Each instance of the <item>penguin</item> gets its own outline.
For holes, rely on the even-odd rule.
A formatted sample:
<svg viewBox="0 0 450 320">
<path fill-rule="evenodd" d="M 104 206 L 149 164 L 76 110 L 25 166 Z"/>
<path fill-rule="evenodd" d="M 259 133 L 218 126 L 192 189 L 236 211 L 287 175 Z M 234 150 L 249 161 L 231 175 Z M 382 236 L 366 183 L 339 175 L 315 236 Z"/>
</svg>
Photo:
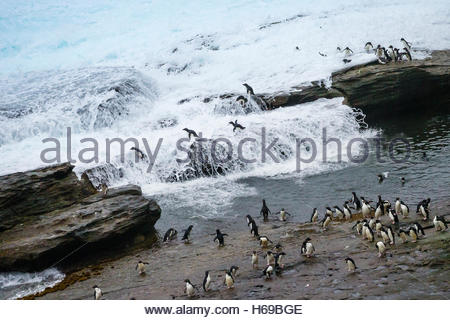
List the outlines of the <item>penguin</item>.
<svg viewBox="0 0 450 320">
<path fill-rule="evenodd" d="M 391 246 L 395 245 L 395 236 L 393 231 L 391 227 L 392 226 L 386 226 L 389 239 L 389 243 Z"/>
<path fill-rule="evenodd" d="M 375 51 L 375 54 L 377 58 L 381 58 L 383 55 L 383 51 L 381 45 L 378 45 Z"/>
<path fill-rule="evenodd" d="M 275 258 L 272 252 L 273 251 L 268 251 L 266 254 L 266 259 L 267 265 L 275 265 Z"/>
<path fill-rule="evenodd" d="M 178 231 L 173 228 L 169 228 L 166 232 L 163 239 L 163 243 L 164 242 L 170 241 L 176 238 Z"/>
<path fill-rule="evenodd" d="M 412 242 L 416 242 L 418 238 L 418 235 L 416 229 L 417 228 L 411 227 L 408 229 L 408 233 L 411 238 L 412 238 Z"/>
<path fill-rule="evenodd" d="M 275 267 L 276 269 L 279 268 L 283 269 L 284 268 L 284 264 L 282 263 L 283 257 L 287 254 L 284 252 L 280 252 L 276 254 L 275 255 Z"/>
<path fill-rule="evenodd" d="M 183 235 L 182 239 L 187 245 L 190 241 L 190 234 L 193 228 L 193 225 L 190 225 L 185 231 L 184 235 Z"/>
<path fill-rule="evenodd" d="M 145 159 L 147 157 L 144 153 L 144 152 L 139 149 L 135 147 L 131 147 L 130 150 L 134 150 L 138 156 L 139 156 L 141 160 Z"/>
<path fill-rule="evenodd" d="M 247 224 L 251 229 L 250 225 L 253 223 L 251 222 L 255 222 L 253 218 L 249 215 L 246 216 Z"/>
<path fill-rule="evenodd" d="M 367 201 L 363 200 L 362 201 L 362 207 L 361 209 L 363 217 L 368 218 L 371 216 L 371 209 L 372 209 L 370 205 Z"/>
<path fill-rule="evenodd" d="M 407 48 L 409 51 L 411 48 L 411 43 L 410 43 L 403 38 L 400 39 L 400 40 L 406 49 Z"/>
<path fill-rule="evenodd" d="M 107 195 L 109 190 L 108 186 L 104 183 L 103 183 L 101 187 L 102 196 L 104 199 Z"/>
<path fill-rule="evenodd" d="M 259 260 L 258 255 L 256 251 L 253 251 L 251 259 L 251 261 L 253 269 L 257 269 L 258 268 L 258 264 Z"/>
<path fill-rule="evenodd" d="M 384 57 L 385 59 L 388 63 L 392 61 L 392 58 L 391 57 L 385 48 L 383 46 L 382 50 L 383 48 Z"/>
<path fill-rule="evenodd" d="M 405 178 L 403 177 L 401 177 L 401 183 L 403 187 L 406 182 Z"/>
<path fill-rule="evenodd" d="M 385 228 L 382 227 L 380 231 L 380 233 L 383 243 L 385 244 L 389 242 L 389 237 L 387 232 Z"/>
<path fill-rule="evenodd" d="M 361 232 L 362 238 L 363 240 L 367 238 L 367 232 L 368 224 L 366 220 L 365 220 L 362 225 Z"/>
<path fill-rule="evenodd" d="M 233 127 L 233 131 L 234 133 L 236 129 L 240 129 L 243 130 L 246 128 L 244 127 L 235 120 L 235 122 L 230 121 L 229 124 L 233 125 L 234 129 Z"/>
<path fill-rule="evenodd" d="M 355 263 L 353 259 L 349 257 L 348 257 L 344 259 L 346 260 L 345 261 L 347 265 L 348 271 L 349 272 L 354 272 L 357 268 Z"/>
<path fill-rule="evenodd" d="M 375 241 L 374 240 L 374 234 L 372 230 L 368 224 L 368 223 L 365 224 L 366 238 L 371 242 Z"/>
<path fill-rule="evenodd" d="M 402 229 L 399 229 L 398 235 L 402 240 L 403 243 L 406 243 L 407 241 L 407 234 L 408 232 Z"/>
<path fill-rule="evenodd" d="M 350 220 L 352 217 L 352 213 L 350 208 L 348 204 L 350 202 L 346 201 L 345 202 L 343 206 L 344 209 L 343 210 L 345 217 L 346 220 Z"/>
<path fill-rule="evenodd" d="M 342 51 L 340 47 L 338 46 L 336 49 L 337 52 L 341 52 Z"/>
<path fill-rule="evenodd" d="M 230 267 L 230 272 L 234 279 L 236 276 L 237 271 L 239 268 L 238 266 L 234 266 L 234 265 Z"/>
<path fill-rule="evenodd" d="M 343 51 L 346 57 L 348 57 L 352 55 L 353 53 L 353 51 L 348 47 L 346 47 Z"/>
<path fill-rule="evenodd" d="M 415 222 L 413 225 L 413 226 L 416 230 L 416 232 L 419 238 L 420 234 L 425 237 L 425 233 L 423 228 L 419 223 Z"/>
<path fill-rule="evenodd" d="M 388 53 L 392 61 L 393 59 L 395 62 L 395 54 L 394 49 L 392 45 L 391 45 L 387 48 L 389 49 Z"/>
<path fill-rule="evenodd" d="M 405 51 L 401 53 L 404 57 L 405 56 L 408 61 L 412 61 L 412 57 L 410 52 L 406 47 L 402 49 Z"/>
<path fill-rule="evenodd" d="M 351 62 L 353 60 L 349 59 L 343 59 L 342 62 L 343 60 L 344 64 L 347 64 Z"/>
<path fill-rule="evenodd" d="M 331 221 L 331 217 L 327 212 L 321 222 L 321 227 L 322 227 L 324 231 L 328 229 L 327 228 Z"/>
<path fill-rule="evenodd" d="M 252 221 L 251 224 L 251 228 L 250 233 L 253 234 L 254 237 L 259 237 L 258 228 L 255 221 Z"/>
<path fill-rule="evenodd" d="M 318 212 L 317 208 L 314 208 L 313 211 L 312 216 L 311 214 L 310 222 L 317 222 L 318 218 Z"/>
<path fill-rule="evenodd" d="M 287 215 L 291 216 L 283 207 L 277 214 L 278 214 L 281 216 L 279 217 L 280 221 L 286 221 L 287 219 Z"/>
<path fill-rule="evenodd" d="M 380 257 L 384 256 L 386 252 L 386 248 L 383 242 L 381 241 L 380 241 L 376 243 L 376 247 L 378 250 L 378 257 Z"/>
<path fill-rule="evenodd" d="M 384 213 L 384 204 L 382 203 L 377 203 L 377 206 L 375 212 L 375 219 L 380 219 L 380 218 Z"/>
<path fill-rule="evenodd" d="M 392 207 L 392 206 L 389 200 L 383 200 L 382 203 L 383 201 L 384 209 L 384 215 L 387 211 L 388 210 Z"/>
<path fill-rule="evenodd" d="M 268 221 L 268 216 L 270 212 L 271 215 L 271 212 L 269 208 L 267 207 L 265 199 L 261 200 L 263 201 L 263 205 L 261 210 L 260 213 L 263 217 L 264 222 L 265 221 Z"/>
<path fill-rule="evenodd" d="M 445 217 L 436 215 L 433 220 L 433 223 L 436 231 L 444 231 L 449 228 L 448 227 L 447 223 L 445 219 Z"/>
<path fill-rule="evenodd" d="M 308 258 L 312 256 L 315 251 L 315 249 L 313 245 L 310 241 L 312 240 L 308 237 L 309 238 L 306 238 L 301 247 L 301 254 L 306 255 Z"/>
<path fill-rule="evenodd" d="M 237 97 L 236 101 L 237 101 L 243 108 L 248 101 L 246 97 L 245 99 L 245 97 L 241 95 Z"/>
<path fill-rule="evenodd" d="M 268 247 L 268 243 L 274 243 L 266 236 L 259 236 L 258 240 L 260 241 L 260 245 L 262 248 L 266 248 Z"/>
<path fill-rule="evenodd" d="M 281 244 L 279 243 L 277 244 L 276 244 L 274 248 L 275 248 L 277 252 L 282 252 L 283 248 Z"/>
<path fill-rule="evenodd" d="M 326 207 L 326 215 L 328 215 L 331 219 L 332 221 L 333 217 L 333 212 L 331 208 L 330 207 Z"/>
<path fill-rule="evenodd" d="M 395 213 L 400 214 L 401 212 L 401 202 L 400 198 L 397 197 L 396 199 L 395 206 Z"/>
<path fill-rule="evenodd" d="M 416 213 L 418 213 L 422 215 L 424 221 L 428 220 L 429 216 L 429 210 L 430 198 L 428 198 L 419 202 L 417 206 Z"/>
<path fill-rule="evenodd" d="M 228 289 L 230 289 L 234 287 L 234 279 L 232 275 L 229 271 L 225 271 L 225 285 L 226 285 Z"/>
<path fill-rule="evenodd" d="M 197 138 L 199 137 L 195 131 L 193 130 L 187 129 L 189 128 L 186 128 L 182 129 L 188 133 L 188 138 L 191 139 L 191 136 L 195 136 L 193 137 Z"/>
<path fill-rule="evenodd" d="M 383 227 L 383 226 L 380 220 L 376 220 L 375 225 L 375 230 L 378 236 L 381 236 L 381 230 Z"/>
<path fill-rule="evenodd" d="M 273 273 L 273 269 L 274 270 L 272 266 L 271 265 L 267 265 L 263 271 L 263 275 L 265 276 L 268 281 L 269 278 L 270 280 Z"/>
<path fill-rule="evenodd" d="M 204 277 L 202 286 L 204 291 L 206 292 L 209 291 L 210 284 L 211 282 L 210 271 L 205 271 L 205 275 Z"/>
<path fill-rule="evenodd" d="M 395 48 L 394 51 L 395 58 L 395 62 L 403 61 L 402 60 L 402 55 L 400 53 L 398 48 Z"/>
<path fill-rule="evenodd" d="M 371 42 L 367 42 L 364 47 L 364 49 L 365 49 L 367 53 L 369 53 L 373 50 L 373 46 Z"/>
<path fill-rule="evenodd" d="M 400 225 L 399 224 L 399 221 L 398 216 L 396 212 L 394 210 L 390 209 L 388 214 L 389 218 L 392 221 L 390 222 L 396 226 Z"/>
<path fill-rule="evenodd" d="M 337 206 L 332 207 L 335 209 L 335 212 L 338 219 L 344 219 L 345 216 L 343 210 L 342 210 Z"/>
<path fill-rule="evenodd" d="M 402 201 L 400 202 L 401 206 L 401 212 L 403 217 L 406 218 L 408 217 L 409 213 L 409 209 L 407 205 Z"/>
<path fill-rule="evenodd" d="M 369 226 L 372 230 L 373 228 L 374 230 L 376 223 L 377 220 L 375 218 L 371 218 L 369 221 Z"/>
<path fill-rule="evenodd" d="M 358 197 L 357 197 L 355 192 L 352 192 L 352 198 L 351 202 L 355 205 L 355 209 L 358 211 L 361 210 L 361 203 Z"/>
<path fill-rule="evenodd" d="M 363 221 L 359 221 L 359 219 L 354 226 L 351 228 L 354 229 L 356 227 L 357 234 L 360 235 L 362 234 L 363 225 Z"/>
<path fill-rule="evenodd" d="M 94 289 L 94 300 L 100 300 L 102 296 L 102 290 L 96 285 L 95 284 L 92 288 Z"/>
<path fill-rule="evenodd" d="M 228 234 L 222 233 L 221 232 L 219 229 L 216 229 L 216 235 L 213 241 L 214 243 L 217 240 L 219 242 L 219 246 L 222 247 L 224 246 L 224 236 L 228 236 Z"/>
<path fill-rule="evenodd" d="M 145 270 L 145 265 L 146 265 L 150 264 L 148 262 L 138 261 L 137 265 L 136 265 L 135 269 L 138 270 L 139 275 L 144 275 L 146 273 Z"/>
<path fill-rule="evenodd" d="M 247 94 L 254 95 L 254 91 L 252 87 L 250 87 L 246 82 L 245 84 L 244 82 L 243 87 L 244 85 L 247 91 Z"/>
<path fill-rule="evenodd" d="M 194 296 L 195 292 L 195 288 L 194 287 L 188 278 L 184 280 L 185 284 L 185 290 L 188 296 L 189 297 L 190 297 Z"/>
</svg>

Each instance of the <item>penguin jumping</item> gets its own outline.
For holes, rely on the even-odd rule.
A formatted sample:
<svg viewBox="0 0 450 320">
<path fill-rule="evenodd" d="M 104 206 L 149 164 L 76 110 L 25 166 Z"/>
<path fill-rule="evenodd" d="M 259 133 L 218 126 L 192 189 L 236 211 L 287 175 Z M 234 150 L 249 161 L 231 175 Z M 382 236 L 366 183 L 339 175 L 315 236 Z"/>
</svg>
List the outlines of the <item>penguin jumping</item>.
<svg viewBox="0 0 450 320">
<path fill-rule="evenodd" d="M 411 43 L 410 43 L 403 38 L 400 39 L 400 40 L 406 49 L 407 48 L 409 51 L 411 48 Z"/>
<path fill-rule="evenodd" d="M 199 137 L 195 131 L 187 128 L 182 129 L 188 133 L 188 138 L 191 139 L 191 136 L 195 136 L 193 137 L 197 138 Z"/>
<path fill-rule="evenodd" d="M 250 87 L 246 82 L 245 84 L 244 82 L 243 87 L 244 85 L 247 91 L 247 94 L 254 95 L 254 92 L 252 87 Z"/>
<path fill-rule="evenodd" d="M 224 246 L 224 236 L 228 236 L 228 234 L 222 233 L 221 232 L 219 229 L 216 229 L 216 235 L 213 241 L 215 242 L 217 240 L 219 242 L 219 246 L 222 247 Z"/>
<path fill-rule="evenodd" d="M 244 127 L 235 120 L 235 122 L 230 121 L 229 124 L 233 125 L 234 129 L 233 127 L 233 131 L 234 133 L 236 129 L 240 129 L 243 130 L 246 128 Z"/>
</svg>

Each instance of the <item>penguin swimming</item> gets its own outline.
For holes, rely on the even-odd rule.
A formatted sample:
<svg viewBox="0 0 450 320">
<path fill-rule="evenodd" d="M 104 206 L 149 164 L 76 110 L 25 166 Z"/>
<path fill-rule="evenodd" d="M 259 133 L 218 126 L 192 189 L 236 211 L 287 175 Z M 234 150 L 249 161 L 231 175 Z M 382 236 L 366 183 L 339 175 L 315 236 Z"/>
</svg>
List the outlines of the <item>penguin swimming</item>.
<svg viewBox="0 0 450 320">
<path fill-rule="evenodd" d="M 225 271 L 225 279 L 224 281 L 228 289 L 230 289 L 234 287 L 234 279 L 232 275 L 229 271 Z"/>
<path fill-rule="evenodd" d="M 409 214 L 409 207 L 402 201 L 400 201 L 401 207 L 400 205 L 402 216 L 405 218 L 407 218 Z"/>
<path fill-rule="evenodd" d="M 263 217 L 264 222 L 265 221 L 268 221 L 268 216 L 270 212 L 271 215 L 271 212 L 269 208 L 267 207 L 265 199 L 261 200 L 263 201 L 263 205 L 261 210 L 260 213 Z"/>
<path fill-rule="evenodd" d="M 189 279 L 185 279 L 185 291 L 188 296 L 189 297 L 190 297 L 194 296 L 195 292 L 195 288 L 194 287 L 190 281 Z"/>
<path fill-rule="evenodd" d="M 258 228 L 255 221 L 252 221 L 251 224 L 251 228 L 250 233 L 253 234 L 254 237 L 259 237 Z"/>
<path fill-rule="evenodd" d="M 145 265 L 146 265 L 150 264 L 148 262 L 138 261 L 137 265 L 136 265 L 135 269 L 138 270 L 139 275 L 144 275 L 145 273 Z"/>
<path fill-rule="evenodd" d="M 195 131 L 193 130 L 187 129 L 189 128 L 186 128 L 182 129 L 188 133 L 188 138 L 191 139 L 191 136 L 195 136 L 193 137 L 197 138 L 199 137 Z"/>
<path fill-rule="evenodd" d="M 246 128 L 244 127 L 235 120 L 235 122 L 230 121 L 229 124 L 233 125 L 234 129 L 233 127 L 233 131 L 234 133 L 236 129 L 240 129 L 243 130 Z"/>
<path fill-rule="evenodd" d="M 400 54 L 403 56 L 405 56 L 408 61 L 412 61 L 412 57 L 410 52 L 406 47 L 402 49 L 405 51 Z"/>
<path fill-rule="evenodd" d="M 257 269 L 258 267 L 258 262 L 259 260 L 258 255 L 256 251 L 253 251 L 251 259 L 252 267 L 253 269 Z"/>
<path fill-rule="evenodd" d="M 182 239 L 186 244 L 190 242 L 190 234 L 193 228 L 193 225 L 190 225 L 185 231 L 184 235 L 183 235 Z"/>
<path fill-rule="evenodd" d="M 309 238 L 306 238 L 301 247 L 301 253 L 302 255 L 306 255 L 308 258 L 312 256 L 315 250 L 314 246 L 313 245 L 310 241 L 312 240 L 308 237 Z"/>
<path fill-rule="evenodd" d="M 342 51 L 344 52 L 346 57 L 350 56 L 354 53 L 353 52 L 349 47 L 347 47 Z"/>
<path fill-rule="evenodd" d="M 355 205 L 355 208 L 357 211 L 361 209 L 361 203 L 358 197 L 357 197 L 355 192 L 352 192 L 352 198 L 351 202 Z"/>
<path fill-rule="evenodd" d="M 260 241 L 260 245 L 262 248 L 266 248 L 268 247 L 268 243 L 274 243 L 266 236 L 259 236 L 258 240 Z"/>
<path fill-rule="evenodd" d="M 346 220 L 350 220 L 352 216 L 352 213 L 350 208 L 348 204 L 348 201 L 345 201 L 344 205 L 343 205 L 345 218 Z"/>
<path fill-rule="evenodd" d="M 272 265 L 267 265 L 263 271 L 263 275 L 267 278 L 265 279 L 270 279 L 273 273 L 273 269 Z"/>
<path fill-rule="evenodd" d="M 337 206 L 332 207 L 335 209 L 335 212 L 338 219 L 344 219 L 345 216 L 343 210 L 342 210 Z"/>
<path fill-rule="evenodd" d="M 433 223 L 436 231 L 444 231 L 449 228 L 448 227 L 447 222 L 446 223 L 445 217 L 441 216 L 435 216 L 433 220 Z"/>
<path fill-rule="evenodd" d="M 213 241 L 214 243 L 217 240 L 219 242 L 219 246 L 223 247 L 224 245 L 224 236 L 228 236 L 228 234 L 222 233 L 221 232 L 219 229 L 216 229 L 216 235 Z"/>
<path fill-rule="evenodd" d="M 378 182 L 381 183 L 385 180 L 384 179 L 388 177 L 388 172 L 384 172 L 382 173 L 377 175 L 378 179 Z"/>
<path fill-rule="evenodd" d="M 406 181 L 404 177 L 401 177 L 401 181 L 402 187 L 404 185 Z"/>
<path fill-rule="evenodd" d="M 422 234 L 422 236 L 425 236 L 425 233 L 423 228 L 419 223 L 415 222 L 413 225 L 413 226 L 416 230 L 417 235 L 418 235 L 419 238 L 420 234 Z"/>
<path fill-rule="evenodd" d="M 376 247 L 378 250 L 378 256 L 380 257 L 384 256 L 386 252 L 386 248 L 383 242 L 381 241 L 380 241 L 376 243 Z"/>
<path fill-rule="evenodd" d="M 347 263 L 348 272 L 354 272 L 356 268 L 357 268 L 355 263 L 354 260 L 348 257 L 346 258 L 345 259 L 346 265 Z"/>
<path fill-rule="evenodd" d="M 291 216 L 290 215 L 290 214 L 282 208 L 277 214 L 278 214 L 281 216 L 279 217 L 280 221 L 286 221 L 287 219 L 287 215 Z"/>
<path fill-rule="evenodd" d="M 275 258 L 272 252 L 270 251 L 269 250 L 266 254 L 266 259 L 267 265 L 275 265 Z"/>
<path fill-rule="evenodd" d="M 245 99 L 245 97 L 241 95 L 242 96 L 238 96 L 236 100 L 243 108 L 248 101 L 246 97 Z"/>
<path fill-rule="evenodd" d="M 405 47 L 409 50 L 411 49 L 411 43 L 410 43 L 403 38 L 400 39 L 400 40 L 404 46 Z"/>
<path fill-rule="evenodd" d="M 367 42 L 364 47 L 364 49 L 365 49 L 367 53 L 369 53 L 373 50 L 373 46 L 371 42 Z"/>
<path fill-rule="evenodd" d="M 136 153 L 140 158 L 142 160 L 146 158 L 146 155 L 139 149 L 135 147 L 131 147 L 130 150 L 134 150 Z"/>
<path fill-rule="evenodd" d="M 236 276 L 237 271 L 239 268 L 238 266 L 234 266 L 234 265 L 230 267 L 230 272 L 232 275 L 234 279 Z"/>
<path fill-rule="evenodd" d="M 284 268 L 284 264 L 282 263 L 283 257 L 287 254 L 283 252 L 278 252 L 280 253 L 275 254 L 275 266 L 276 268 L 280 268 L 282 269 Z"/>
<path fill-rule="evenodd" d="M 100 300 L 102 296 L 102 290 L 96 285 L 93 286 L 94 292 L 94 300 Z"/>
<path fill-rule="evenodd" d="M 311 214 L 310 222 L 317 222 L 318 218 L 318 212 L 317 208 L 314 208 L 313 211 L 312 216 Z"/>
<path fill-rule="evenodd" d="M 176 238 L 178 231 L 173 228 L 169 228 L 166 232 L 163 239 L 163 242 L 165 242 L 173 240 Z"/>
<path fill-rule="evenodd" d="M 331 221 L 331 217 L 327 212 L 321 222 L 321 227 L 322 227 L 324 231 L 328 229 L 327 228 Z"/>
<path fill-rule="evenodd" d="M 205 275 L 204 277 L 202 286 L 204 291 L 206 292 L 210 290 L 209 289 L 211 281 L 210 273 L 209 271 L 205 271 Z"/>
<path fill-rule="evenodd" d="M 245 86 L 247 90 L 247 94 L 254 95 L 254 92 L 252 87 L 251 87 L 246 83 L 244 83 L 243 86 Z"/>
</svg>

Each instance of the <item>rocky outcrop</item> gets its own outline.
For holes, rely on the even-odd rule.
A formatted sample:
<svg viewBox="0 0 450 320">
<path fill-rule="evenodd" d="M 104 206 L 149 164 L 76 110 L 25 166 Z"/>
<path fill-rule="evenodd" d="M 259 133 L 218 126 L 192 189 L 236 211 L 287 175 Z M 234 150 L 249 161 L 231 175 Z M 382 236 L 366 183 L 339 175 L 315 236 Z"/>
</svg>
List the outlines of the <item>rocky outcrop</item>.
<svg viewBox="0 0 450 320">
<path fill-rule="evenodd" d="M 0 177 L 1 190 L 0 195 L 2 200 L 0 208 L 7 223 L 2 222 L 5 227 L 0 234 L 0 271 L 19 270 L 29 271 L 45 268 L 58 263 L 69 254 L 82 249 L 83 254 L 94 253 L 107 247 L 110 253 L 114 253 L 117 243 L 130 240 L 133 245 L 137 245 L 148 235 L 154 232 L 153 226 L 160 217 L 161 210 L 155 201 L 143 197 L 140 187 L 129 185 L 111 189 L 105 194 L 96 191 L 87 179 L 78 180 L 69 163 L 63 165 Z M 9 206 L 16 209 L 8 212 Z M 6 188 L 9 184 L 9 189 L 3 189 L 3 184 Z"/>
</svg>

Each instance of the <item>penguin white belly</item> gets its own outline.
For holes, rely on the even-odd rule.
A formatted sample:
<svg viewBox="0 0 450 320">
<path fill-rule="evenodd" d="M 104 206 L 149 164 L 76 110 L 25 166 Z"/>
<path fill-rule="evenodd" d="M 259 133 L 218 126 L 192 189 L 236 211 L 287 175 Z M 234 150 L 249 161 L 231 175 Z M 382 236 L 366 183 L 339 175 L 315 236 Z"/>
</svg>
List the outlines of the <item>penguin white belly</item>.
<svg viewBox="0 0 450 320">
<path fill-rule="evenodd" d="M 312 244 L 308 242 L 306 245 L 306 254 L 307 256 L 311 256 L 313 254 L 314 250 L 314 248 Z"/>
<path fill-rule="evenodd" d="M 258 265 L 258 257 L 257 255 L 253 255 L 252 258 L 251 263 L 252 261 L 252 264 L 254 267 Z"/>
<path fill-rule="evenodd" d="M 232 278 L 232 277 L 227 274 L 226 277 L 225 282 L 228 289 L 232 288 L 234 284 L 234 282 Z"/>
<path fill-rule="evenodd" d="M 210 285 L 211 281 L 211 279 L 208 273 L 208 276 L 206 280 L 205 287 L 206 290 L 209 290 Z"/>
<path fill-rule="evenodd" d="M 409 212 L 407 207 L 404 205 L 402 205 L 401 208 L 402 214 L 404 217 L 408 217 Z"/>
<path fill-rule="evenodd" d="M 353 263 L 349 260 L 347 262 L 348 267 L 348 271 L 355 271 L 355 267 Z"/>
<path fill-rule="evenodd" d="M 384 243 L 386 243 L 390 242 L 389 236 L 384 232 L 381 232 L 382 239 Z"/>
<path fill-rule="evenodd" d="M 397 214 L 401 213 L 401 205 L 399 201 L 398 200 L 395 204 L 395 211 Z"/>
<path fill-rule="evenodd" d="M 102 293 L 101 289 L 97 288 L 95 288 L 95 298 L 96 300 L 100 300 L 101 296 L 102 298 Z"/>
<path fill-rule="evenodd" d="M 286 214 L 283 210 L 280 214 L 280 221 L 286 221 L 287 217 L 286 218 Z"/>
<path fill-rule="evenodd" d="M 186 292 L 188 296 L 193 296 L 195 292 L 194 288 L 191 284 L 187 283 L 186 284 Z"/>
</svg>

